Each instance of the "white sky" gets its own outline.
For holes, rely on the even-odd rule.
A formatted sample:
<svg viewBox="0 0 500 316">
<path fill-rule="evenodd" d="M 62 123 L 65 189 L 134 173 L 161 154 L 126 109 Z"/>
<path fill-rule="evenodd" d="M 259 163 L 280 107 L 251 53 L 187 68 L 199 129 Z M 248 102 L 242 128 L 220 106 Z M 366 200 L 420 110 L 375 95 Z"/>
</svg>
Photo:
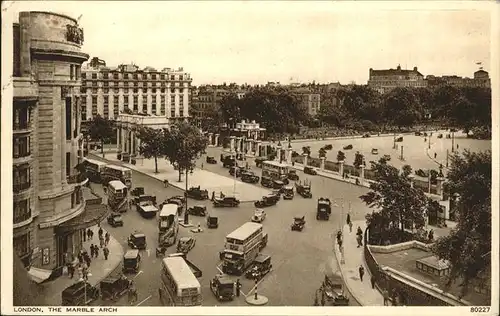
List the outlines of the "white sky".
<svg viewBox="0 0 500 316">
<path fill-rule="evenodd" d="M 455 4 L 453 11 L 449 1 L 436 10 L 433 2 L 413 3 L 410 10 L 409 3 L 393 2 L 382 4 L 374 1 L 358 3 L 350 2 L 263 2 L 215 1 L 205 2 L 187 1 L 183 2 L 97 1 L 19 1 L 11 4 L 8 12 L 17 18 L 18 12 L 33 10 L 58 12 L 77 18 L 81 15 L 80 23 L 84 30 L 85 39 L 83 50 L 92 57 L 97 56 L 111 66 L 133 61 L 141 67 L 150 66 L 160 69 L 164 67 L 182 67 L 192 74 L 194 84 L 231 82 L 255 84 L 270 81 L 290 82 L 291 77 L 300 82 L 315 82 L 367 83 L 369 67 L 376 69 L 395 68 L 399 62 L 404 69 L 416 66 L 423 75 L 454 74 L 471 77 L 477 68 L 476 62 L 481 62 L 485 70 L 490 71 L 490 51 L 491 5 L 484 3 Z"/>
</svg>

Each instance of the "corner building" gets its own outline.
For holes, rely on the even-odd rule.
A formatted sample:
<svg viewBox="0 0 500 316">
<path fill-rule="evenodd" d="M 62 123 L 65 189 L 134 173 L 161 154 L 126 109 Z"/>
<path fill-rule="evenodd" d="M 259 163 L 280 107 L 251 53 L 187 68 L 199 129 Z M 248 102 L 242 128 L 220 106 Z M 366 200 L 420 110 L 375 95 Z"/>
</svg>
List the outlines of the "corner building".
<svg viewBox="0 0 500 316">
<path fill-rule="evenodd" d="M 80 133 L 80 82 L 81 65 L 90 56 L 80 51 L 83 40 L 83 31 L 73 18 L 55 12 L 20 12 L 19 23 L 14 23 L 14 71 L 13 75 L 14 87 L 13 110 L 13 181 L 14 249 L 28 268 L 30 276 L 37 282 L 42 282 L 50 277 L 56 277 L 61 274 L 66 252 L 76 254 L 82 247 L 82 234 L 85 229 L 105 217 L 105 208 L 94 208 L 87 210 L 81 187 L 88 181 L 76 170 L 81 154 L 82 137 Z"/>
</svg>

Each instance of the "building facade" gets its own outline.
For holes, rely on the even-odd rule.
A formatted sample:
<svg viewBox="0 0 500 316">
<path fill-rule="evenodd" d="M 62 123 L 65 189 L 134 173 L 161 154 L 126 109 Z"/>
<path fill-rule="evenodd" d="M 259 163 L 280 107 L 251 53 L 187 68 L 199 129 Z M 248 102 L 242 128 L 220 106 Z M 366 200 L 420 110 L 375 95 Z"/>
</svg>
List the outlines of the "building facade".
<svg viewBox="0 0 500 316">
<path fill-rule="evenodd" d="M 437 76 L 429 75 L 425 78 L 431 88 L 432 87 L 447 85 L 457 87 L 472 87 L 491 88 L 489 73 L 481 69 L 473 73 L 475 74 L 473 78 L 462 77 L 454 75 L 450 76 Z"/>
<path fill-rule="evenodd" d="M 320 113 L 321 97 L 319 93 L 313 92 L 309 89 L 304 87 L 299 87 L 301 88 L 296 88 L 290 91 L 299 98 L 300 104 L 307 110 L 308 114 L 314 117 Z"/>
<path fill-rule="evenodd" d="M 228 89 L 223 89 L 215 87 L 207 86 L 202 86 L 193 90 L 197 90 L 193 93 L 193 97 L 192 112 L 193 120 L 198 127 L 206 128 L 208 123 L 210 124 L 209 120 L 211 112 L 218 109 L 223 99 L 235 92 Z"/>
<path fill-rule="evenodd" d="M 388 92 L 398 87 L 408 87 L 419 88 L 427 86 L 427 81 L 425 80 L 423 75 L 419 72 L 417 67 L 414 67 L 413 70 L 409 70 L 403 69 L 399 66 L 395 69 L 391 69 L 375 70 L 370 67 L 369 74 L 369 79 L 367 84 L 371 88 L 383 94 Z"/>
<path fill-rule="evenodd" d="M 164 116 L 172 120 L 189 118 L 190 98 L 192 77 L 181 68 L 176 69 L 166 68 L 159 71 L 149 66 L 140 70 L 138 66 L 131 64 L 123 64 L 116 67 L 106 67 L 106 62 L 97 58 L 93 58 L 82 70 L 82 86 L 81 90 L 82 104 L 81 118 L 84 123 L 97 115 L 114 120 L 121 113 L 147 114 L 151 115 Z"/>
<path fill-rule="evenodd" d="M 14 84 L 13 113 L 13 240 L 14 249 L 22 260 L 25 266 L 30 267 L 29 273 L 39 283 L 55 273 L 61 274 L 66 252 L 76 253 L 82 245 L 82 232 L 88 227 L 105 216 L 105 208 L 88 212 L 81 188 L 86 182 L 85 177 L 78 173 L 77 168 L 82 152 L 82 137 L 80 133 L 80 85 L 81 64 L 90 57 L 81 51 L 83 40 L 83 30 L 79 28 L 77 20 L 61 14 L 34 11 L 19 13 L 19 22 L 13 25 L 14 39 L 14 57 L 13 80 Z"/>
</svg>

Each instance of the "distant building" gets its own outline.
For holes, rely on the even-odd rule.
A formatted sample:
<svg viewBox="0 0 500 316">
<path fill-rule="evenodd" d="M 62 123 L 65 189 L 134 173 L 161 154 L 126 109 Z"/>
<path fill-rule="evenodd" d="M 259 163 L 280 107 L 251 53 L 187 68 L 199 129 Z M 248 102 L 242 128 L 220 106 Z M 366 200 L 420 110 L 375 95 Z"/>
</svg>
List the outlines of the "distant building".
<svg viewBox="0 0 500 316">
<path fill-rule="evenodd" d="M 193 90 L 193 98 L 192 102 L 191 113 L 193 118 L 193 122 L 198 126 L 202 127 L 210 116 L 209 114 L 220 106 L 221 101 L 226 97 L 234 93 L 228 89 L 224 89 L 208 86 L 201 86 Z"/>
<path fill-rule="evenodd" d="M 132 113 L 164 116 L 172 120 L 181 120 L 189 118 L 191 76 L 181 68 L 176 69 L 165 68 L 160 71 L 148 66 L 142 69 L 133 64 L 123 64 L 116 67 L 106 67 L 106 62 L 95 57 L 82 70 L 82 86 L 81 90 L 82 104 L 82 111 L 81 118 L 84 122 L 99 114 L 101 116 L 111 119 L 116 119 L 118 115 L 128 109 Z"/>
<path fill-rule="evenodd" d="M 457 87 L 477 87 L 490 88 L 491 86 L 489 75 L 489 73 L 481 69 L 476 71 L 473 78 L 461 77 L 455 75 L 447 76 L 438 76 L 428 75 L 426 78 L 428 85 L 433 87 L 447 85 Z"/>
<path fill-rule="evenodd" d="M 414 87 L 412 88 L 427 87 L 427 81 L 425 80 L 423 75 L 419 72 L 417 67 L 414 67 L 413 70 L 407 70 L 403 69 L 398 65 L 397 69 L 393 69 L 375 70 L 370 67 L 369 74 L 368 86 L 373 89 L 383 94 L 388 92 L 398 87 Z"/>
<path fill-rule="evenodd" d="M 321 102 L 321 98 L 319 93 L 313 93 L 310 89 L 303 87 L 291 90 L 292 93 L 298 97 L 302 106 L 307 109 L 308 115 L 315 116 L 319 114 Z"/>
</svg>

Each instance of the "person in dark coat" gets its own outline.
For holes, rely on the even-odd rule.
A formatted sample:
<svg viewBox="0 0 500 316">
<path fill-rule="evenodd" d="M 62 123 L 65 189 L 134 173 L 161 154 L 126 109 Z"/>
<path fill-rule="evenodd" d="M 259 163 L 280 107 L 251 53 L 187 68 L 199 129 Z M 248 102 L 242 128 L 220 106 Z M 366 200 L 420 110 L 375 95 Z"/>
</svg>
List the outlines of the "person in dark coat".
<svg viewBox="0 0 500 316">
<path fill-rule="evenodd" d="M 98 248 L 96 244 L 94 247 L 95 258 L 98 258 L 99 252 L 99 246 Z"/>
<path fill-rule="evenodd" d="M 388 306 L 390 301 L 389 294 L 387 290 L 385 288 L 382 293 L 383 294 L 384 302 L 384 306 Z"/>
<path fill-rule="evenodd" d="M 101 228 L 99 228 L 98 235 L 100 239 L 103 235 L 103 229 Z"/>
<path fill-rule="evenodd" d="M 374 275 L 372 275 L 370 281 L 371 281 L 372 289 L 376 288 L 375 287 L 376 279 Z"/>
<path fill-rule="evenodd" d="M 90 247 L 90 254 L 91 258 L 94 258 L 95 253 L 94 244 L 91 244 Z"/>
<path fill-rule="evenodd" d="M 434 238 L 434 234 L 432 228 L 429 232 L 428 236 L 429 242 L 433 242 Z"/>
<path fill-rule="evenodd" d="M 109 232 L 106 232 L 105 237 L 105 243 L 106 247 L 108 245 L 110 240 L 110 236 Z"/>
<path fill-rule="evenodd" d="M 362 245 L 362 235 L 357 235 L 357 241 L 358 245 L 357 248 L 361 247 Z"/>
<path fill-rule="evenodd" d="M 356 235 L 357 234 L 358 235 L 362 235 L 363 232 L 362 231 L 360 227 L 361 226 L 358 226 L 357 231 Z"/>
<path fill-rule="evenodd" d="M 349 213 L 348 212 L 346 222 L 348 226 L 351 222 L 351 218 Z"/>
<path fill-rule="evenodd" d="M 237 279 L 236 284 L 236 296 L 239 297 L 240 295 L 241 288 L 242 286 L 239 279 Z"/>
<path fill-rule="evenodd" d="M 359 275 L 361 282 L 363 281 L 364 271 L 364 267 L 361 265 L 360 264 L 358 271 L 359 269 Z"/>
<path fill-rule="evenodd" d="M 86 229 L 88 230 L 86 232 L 89 240 L 92 240 L 92 234 L 90 229 Z"/>
<path fill-rule="evenodd" d="M 103 252 L 105 259 L 106 260 L 108 260 L 109 253 L 109 249 L 106 247 L 104 247 Z"/>
</svg>

